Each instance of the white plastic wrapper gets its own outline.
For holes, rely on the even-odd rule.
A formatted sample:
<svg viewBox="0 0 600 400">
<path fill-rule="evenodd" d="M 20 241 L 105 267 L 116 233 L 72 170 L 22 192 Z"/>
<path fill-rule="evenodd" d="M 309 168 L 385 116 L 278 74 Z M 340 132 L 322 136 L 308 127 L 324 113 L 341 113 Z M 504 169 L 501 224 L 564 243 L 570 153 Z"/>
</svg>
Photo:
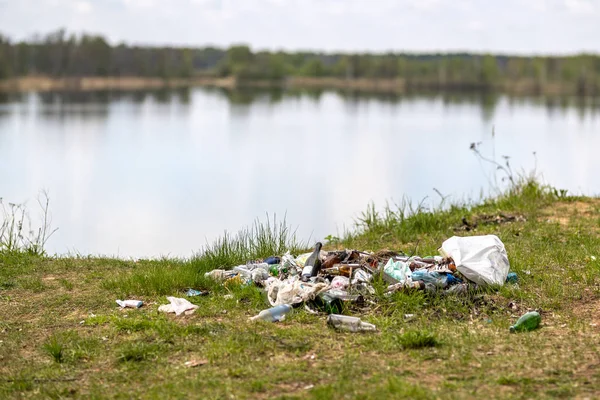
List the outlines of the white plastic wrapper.
<svg viewBox="0 0 600 400">
<path fill-rule="evenodd" d="M 350 282 L 349 278 L 344 276 L 335 276 L 331 282 L 330 287 L 333 289 L 345 289 L 349 286 Z"/>
<path fill-rule="evenodd" d="M 505 281 L 510 268 L 508 257 L 503 243 L 497 236 L 493 235 L 461 237 L 454 236 L 448 239 L 442 244 L 441 250 L 443 255 L 451 257 L 454 261 L 457 268 L 466 278 L 480 285 L 493 284 L 503 285 Z"/>
<path fill-rule="evenodd" d="M 265 286 L 267 289 L 269 303 L 274 306 L 284 304 L 296 304 L 313 299 L 321 292 L 329 289 L 329 285 L 322 283 L 301 282 L 296 276 L 282 281 L 275 279 L 271 280 L 269 279 Z"/>
<path fill-rule="evenodd" d="M 179 316 L 184 313 L 189 314 L 194 312 L 199 306 L 193 304 L 187 300 L 182 298 L 171 297 L 167 297 L 167 299 L 171 304 L 161 305 L 157 311 L 169 313 L 174 313 Z"/>
</svg>

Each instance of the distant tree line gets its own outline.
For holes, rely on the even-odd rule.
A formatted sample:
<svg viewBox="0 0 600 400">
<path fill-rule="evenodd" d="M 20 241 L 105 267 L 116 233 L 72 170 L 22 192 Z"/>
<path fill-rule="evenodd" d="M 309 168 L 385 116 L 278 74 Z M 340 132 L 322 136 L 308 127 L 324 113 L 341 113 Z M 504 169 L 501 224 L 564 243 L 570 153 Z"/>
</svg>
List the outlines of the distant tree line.
<svg viewBox="0 0 600 400">
<path fill-rule="evenodd" d="M 460 53 L 452 54 L 408 54 L 404 53 L 358 54 L 303 52 L 253 52 L 248 46 L 240 45 L 225 49 L 213 48 L 130 46 L 123 44 L 112 46 L 101 36 L 84 34 L 80 35 L 68 34 L 64 29 L 42 36 L 37 36 L 27 41 L 15 42 L 0 34 L 0 79 L 31 75 L 42 75 L 54 77 L 121 76 L 158 77 L 166 79 L 204 76 L 225 77 L 232 76 L 241 81 L 261 80 L 280 81 L 290 77 L 394 79 L 401 79 L 406 86 L 481 89 L 524 83 L 538 87 L 550 85 L 567 85 L 579 93 L 600 93 L 600 56 L 583 54 L 571 56 L 537 56 L 533 57 Z"/>
</svg>

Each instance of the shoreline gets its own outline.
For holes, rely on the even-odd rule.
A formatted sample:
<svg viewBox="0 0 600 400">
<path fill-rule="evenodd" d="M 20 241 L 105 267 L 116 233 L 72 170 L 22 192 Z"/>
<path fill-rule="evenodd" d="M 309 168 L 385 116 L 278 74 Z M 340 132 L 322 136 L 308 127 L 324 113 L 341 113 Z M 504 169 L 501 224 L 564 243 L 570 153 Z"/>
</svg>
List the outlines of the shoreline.
<svg viewBox="0 0 600 400">
<path fill-rule="evenodd" d="M 475 93 L 480 92 L 499 93 L 513 95 L 599 95 L 594 92 L 582 93 L 572 86 L 559 83 L 548 83 L 541 85 L 532 80 L 521 80 L 503 83 L 490 86 L 479 84 L 457 83 L 451 82 L 443 83 L 428 81 L 408 82 L 404 79 L 380 79 L 364 78 L 348 79 L 325 77 L 290 77 L 283 80 L 247 80 L 241 81 L 233 77 L 218 78 L 214 77 L 179 78 L 171 79 L 136 77 L 97 77 L 53 78 L 41 76 L 27 76 L 0 81 L 0 93 L 19 93 L 31 91 L 41 92 L 56 91 L 91 91 L 112 90 L 119 91 L 190 87 L 199 86 L 220 88 L 230 90 L 249 88 L 333 90 L 348 90 L 362 92 L 401 94 L 419 91 L 431 91 L 455 93 Z"/>
<path fill-rule="evenodd" d="M 344 333 L 328 327 L 327 314 L 338 310 L 311 311 L 320 305 L 304 297 L 280 322 L 253 321 L 251 317 L 271 308 L 265 289 L 236 277 L 225 282 L 207 278 L 214 271 L 272 255 L 299 255 L 308 250 L 295 240 L 292 231 L 265 224 L 214 243 L 193 259 L 126 260 L 80 256 L 54 258 L 23 251 L 0 251 L 1 368 L 6 379 L 0 383 L 2 398 L 57 397 L 67 392 L 75 397 L 190 398 L 272 398 L 283 394 L 299 397 L 329 398 L 340 392 L 351 398 L 445 398 L 499 397 L 535 393 L 541 397 L 598 398 L 593 376 L 598 366 L 597 348 L 600 298 L 597 252 L 600 242 L 595 216 L 600 208 L 599 198 L 557 195 L 555 189 L 531 183 L 477 204 L 430 212 L 419 208 L 413 215 L 381 214 L 362 229 L 326 244 L 324 250 L 371 249 L 377 267 L 397 253 L 436 254 L 440 244 L 452 236 L 497 235 L 506 251 L 514 278 L 509 282 L 489 288 L 468 287 L 462 292 L 431 293 L 407 288 L 387 295 L 388 282 L 374 276 L 361 292 L 349 286 L 338 289 L 350 295 L 341 307 L 344 314 L 376 326 L 376 332 Z M 509 333 L 518 318 L 532 309 L 541 313 L 541 326 L 533 332 Z M 161 314 L 159 306 L 176 300 L 190 312 L 179 315 Z M 134 300 L 139 308 L 121 308 L 120 300 Z M 316 380 L 316 371 L 327 371 Z M 476 231 L 465 230 L 476 223 Z"/>
</svg>

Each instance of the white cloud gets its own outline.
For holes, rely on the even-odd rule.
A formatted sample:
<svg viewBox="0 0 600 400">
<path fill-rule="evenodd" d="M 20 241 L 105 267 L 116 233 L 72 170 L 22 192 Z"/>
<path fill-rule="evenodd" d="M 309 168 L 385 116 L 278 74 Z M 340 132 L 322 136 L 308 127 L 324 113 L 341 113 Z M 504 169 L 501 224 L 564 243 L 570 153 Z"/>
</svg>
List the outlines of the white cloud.
<svg viewBox="0 0 600 400">
<path fill-rule="evenodd" d="M 156 2 L 155 0 L 123 0 L 123 2 L 127 7 L 136 8 L 148 8 L 155 7 L 157 3 Z"/>
<path fill-rule="evenodd" d="M 428 11 L 436 9 L 441 7 L 442 5 L 442 1 L 440 0 L 408 0 L 407 2 L 409 6 L 415 9 L 424 11 Z"/>
<path fill-rule="evenodd" d="M 79 13 L 83 14 L 87 14 L 91 12 L 93 7 L 92 6 L 88 1 L 77 1 L 75 4 L 75 10 Z"/>
<path fill-rule="evenodd" d="M 471 31 L 479 31 L 483 30 L 484 26 L 484 24 L 480 21 L 476 20 L 474 21 L 470 21 L 470 22 L 466 24 L 466 28 Z"/>
<path fill-rule="evenodd" d="M 594 13 L 595 7 L 593 3 L 589 0 L 565 0 L 564 2 L 565 6 L 569 12 L 576 14 L 585 14 Z"/>
<path fill-rule="evenodd" d="M 223 46 L 243 42 L 260 49 L 309 49 L 353 51 L 448 51 L 465 50 L 514 53 L 557 53 L 600 50 L 597 0 L 508 0 L 501 2 L 477 0 L 182 0 L 13 0 L 3 3 L 0 15 L 0 30 L 16 39 L 29 38 L 34 32 L 45 33 L 64 26 L 69 31 L 102 33 L 113 42 L 156 44 L 214 45 Z"/>
</svg>

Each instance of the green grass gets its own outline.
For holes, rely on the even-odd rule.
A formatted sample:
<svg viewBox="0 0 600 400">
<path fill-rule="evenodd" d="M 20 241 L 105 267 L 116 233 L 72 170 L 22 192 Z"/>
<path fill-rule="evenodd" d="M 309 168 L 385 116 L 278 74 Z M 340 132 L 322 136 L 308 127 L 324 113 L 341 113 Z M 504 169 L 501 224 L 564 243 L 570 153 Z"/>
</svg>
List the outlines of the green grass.
<svg viewBox="0 0 600 400">
<path fill-rule="evenodd" d="M 440 345 L 440 342 L 436 339 L 435 335 L 431 332 L 423 330 L 411 330 L 406 332 L 399 337 L 399 341 L 403 348 L 408 349 L 418 349 L 430 347 L 434 347 Z"/>
<path fill-rule="evenodd" d="M 597 368 L 600 330 L 600 199 L 573 197 L 529 181 L 495 199 L 432 210 L 406 204 L 377 213 L 372 206 L 357 223 L 356 230 L 331 240 L 325 248 L 389 249 L 424 255 L 436 254 L 442 241 L 453 235 L 497 234 L 505 243 L 513 271 L 519 275 L 519 282 L 451 297 L 420 292 L 400 292 L 385 297 L 385 283 L 376 279 L 370 309 L 348 308 L 345 312 L 377 325 L 377 333 L 355 334 L 336 331 L 327 327 L 324 315 L 313 315 L 298 307 L 281 324 L 251 322 L 247 319 L 268 306 L 260 289 L 252 286 L 223 285 L 204 279 L 204 272 L 291 250 L 295 254 L 305 251 L 312 244 L 298 242 L 284 223 L 261 223 L 208 245 L 192 259 L 166 259 L 133 261 L 86 257 L 49 258 L 24 252 L 0 252 L 0 350 L 0 398 L 125 398 L 362 398 L 596 398 L 600 396 L 600 373 Z M 210 295 L 189 299 L 200 307 L 192 316 L 177 317 L 156 311 L 169 295 L 184 297 L 183 290 L 191 287 L 210 291 Z M 513 336 L 507 330 L 521 314 L 533 308 L 542 312 L 542 329 Z M 464 231 L 462 220 L 485 221 L 484 215 L 521 215 L 525 220 L 499 224 L 480 222 L 476 231 Z M 136 298 L 145 302 L 141 309 L 119 309 L 114 300 L 119 298 Z M 201 366 L 187 368 L 185 361 L 204 360 Z"/>
<path fill-rule="evenodd" d="M 48 355 L 52 357 L 52 359 L 58 363 L 62 363 L 64 360 L 64 344 L 57 339 L 56 337 L 52 337 L 52 338 L 42 346 L 44 350 Z"/>
</svg>

